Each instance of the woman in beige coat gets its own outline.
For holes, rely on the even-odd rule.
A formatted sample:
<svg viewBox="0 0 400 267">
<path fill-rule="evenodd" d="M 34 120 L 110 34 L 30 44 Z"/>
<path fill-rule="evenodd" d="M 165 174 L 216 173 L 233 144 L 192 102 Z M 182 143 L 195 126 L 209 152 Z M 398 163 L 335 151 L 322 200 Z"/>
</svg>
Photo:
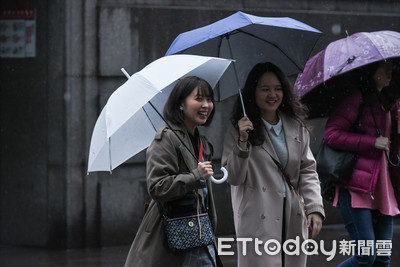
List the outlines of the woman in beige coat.
<svg viewBox="0 0 400 267">
<path fill-rule="evenodd" d="M 314 157 L 309 147 L 310 137 L 304 122 L 305 110 L 295 98 L 292 89 L 288 80 L 280 69 L 271 63 L 258 63 L 249 74 L 244 88 L 243 99 L 247 116 L 243 116 L 241 101 L 238 102 L 232 118 L 232 125 L 226 136 L 223 149 L 222 164 L 228 171 L 229 175 L 228 181 L 231 185 L 231 192 L 236 234 L 236 238 L 251 238 L 249 242 L 238 241 L 238 266 L 294 266 L 299 267 L 306 266 L 306 255 L 302 253 L 301 246 L 304 240 L 308 239 L 309 230 L 313 238 L 320 232 L 324 216 L 324 212 Z M 289 241 L 295 246 L 294 251 L 290 251 Z M 285 248 L 289 248 L 288 252 L 284 254 Z M 246 244 L 246 253 L 244 253 L 244 244 Z"/>
<path fill-rule="evenodd" d="M 132 266 L 146 267 L 157 266 L 209 266 L 213 267 L 220 264 L 214 244 L 185 250 L 173 250 L 169 248 L 163 230 L 162 219 L 157 202 L 161 204 L 163 213 L 172 218 L 196 214 L 199 201 L 203 212 L 208 211 L 214 230 L 216 226 L 216 216 L 211 186 L 208 180 L 214 173 L 210 162 L 213 151 L 212 146 L 204 137 L 200 138 L 197 126 L 202 125 L 207 126 L 211 121 L 214 113 L 213 90 L 206 81 L 198 77 L 190 76 L 179 81 L 171 93 L 164 109 L 164 117 L 169 122 L 168 126 L 162 126 L 158 131 L 152 143 L 147 151 L 147 185 L 149 193 L 152 199 L 141 223 L 126 260 L 125 267 Z M 193 155 L 199 155 L 201 150 L 200 140 L 202 140 L 203 151 L 202 156 L 206 161 L 198 164 L 196 159 Z"/>
</svg>

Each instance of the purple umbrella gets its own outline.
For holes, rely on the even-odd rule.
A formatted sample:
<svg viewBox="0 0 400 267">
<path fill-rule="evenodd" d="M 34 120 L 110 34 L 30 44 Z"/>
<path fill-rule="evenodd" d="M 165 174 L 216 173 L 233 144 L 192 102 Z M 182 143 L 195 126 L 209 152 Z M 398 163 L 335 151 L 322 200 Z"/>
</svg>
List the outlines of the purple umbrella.
<svg viewBox="0 0 400 267">
<path fill-rule="evenodd" d="M 367 65 L 371 63 L 387 59 L 400 57 L 400 33 L 393 31 L 379 31 L 375 32 L 360 32 L 339 40 L 332 42 L 328 46 L 313 57 L 307 62 L 303 72 L 297 78 L 294 87 L 304 103 L 310 108 L 310 118 L 315 117 L 323 117 L 328 116 L 330 111 L 351 91 L 351 87 L 341 82 L 346 81 L 347 75 L 351 75 L 351 71 Z"/>
</svg>

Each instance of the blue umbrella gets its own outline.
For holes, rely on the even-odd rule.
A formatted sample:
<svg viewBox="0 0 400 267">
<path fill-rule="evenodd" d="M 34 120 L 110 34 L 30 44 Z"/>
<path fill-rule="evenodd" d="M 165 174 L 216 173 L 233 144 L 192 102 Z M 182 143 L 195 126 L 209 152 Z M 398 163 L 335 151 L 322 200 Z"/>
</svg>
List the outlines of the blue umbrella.
<svg viewBox="0 0 400 267">
<path fill-rule="evenodd" d="M 321 35 L 320 31 L 292 18 L 284 17 L 260 17 L 240 12 L 238 12 L 230 16 L 209 25 L 186 32 L 180 34 L 174 41 L 167 51 L 166 55 L 177 54 L 183 53 L 188 54 L 229 58 L 236 60 L 228 69 L 219 82 L 219 88 L 216 92 L 216 101 L 221 101 L 237 93 L 241 96 L 241 89 L 250 70 L 255 64 L 268 61 L 273 63 L 279 67 L 288 75 L 294 75 L 302 71 L 315 44 Z M 243 107 L 244 116 L 246 114 Z"/>
</svg>

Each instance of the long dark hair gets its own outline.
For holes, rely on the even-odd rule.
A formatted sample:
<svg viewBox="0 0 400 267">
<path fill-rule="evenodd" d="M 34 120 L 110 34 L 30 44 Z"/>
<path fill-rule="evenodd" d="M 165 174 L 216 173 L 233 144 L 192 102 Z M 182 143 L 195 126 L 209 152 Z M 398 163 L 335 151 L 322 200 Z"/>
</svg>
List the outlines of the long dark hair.
<svg viewBox="0 0 400 267">
<path fill-rule="evenodd" d="M 264 63 L 259 63 L 255 65 L 249 73 L 243 90 L 243 100 L 247 115 L 253 124 L 254 130 L 249 133 L 249 142 L 253 145 L 261 145 L 264 141 L 266 137 L 263 130 L 265 128 L 261 118 L 261 112 L 256 104 L 255 93 L 259 79 L 267 72 L 274 73 L 277 77 L 281 84 L 283 92 L 283 97 L 281 105 L 278 108 L 281 112 L 296 120 L 302 125 L 307 128 L 305 121 L 308 114 L 308 109 L 302 104 L 300 102 L 296 94 L 294 93 L 293 88 L 286 75 L 275 65 L 269 62 Z M 243 117 L 243 110 L 242 110 L 240 98 L 238 97 L 231 120 L 232 124 L 237 128 L 238 121 Z"/>
<path fill-rule="evenodd" d="M 378 91 L 374 77 L 375 73 L 382 61 L 378 61 L 361 68 L 356 72 L 359 78 L 359 89 L 362 93 L 364 101 L 370 102 L 373 95 L 377 95 L 378 98 L 386 111 L 390 111 L 394 107 L 396 103 L 400 98 L 400 85 L 398 79 L 395 75 L 399 75 L 399 61 L 393 61 L 392 74 L 392 79 L 389 86 L 383 88 L 381 92 Z"/>
<path fill-rule="evenodd" d="M 388 111 L 392 109 L 400 99 L 400 59 L 396 58 L 398 59 L 392 59 L 392 73 L 391 77 L 392 77 L 390 84 L 381 91 L 381 97 L 383 98 L 382 102 L 385 109 L 386 110 Z"/>
<path fill-rule="evenodd" d="M 194 89 L 198 88 L 198 93 L 202 95 L 207 96 L 211 98 L 214 105 L 214 94 L 213 90 L 210 85 L 207 81 L 199 77 L 195 76 L 189 76 L 179 80 L 177 84 L 174 87 L 164 107 L 163 114 L 164 118 L 168 121 L 174 124 L 179 125 L 184 124 L 184 114 L 180 108 L 184 102 L 187 97 L 191 94 Z M 203 126 L 208 126 L 211 122 L 213 118 L 215 111 L 215 104 L 214 107 L 208 118 L 206 122 Z"/>
</svg>

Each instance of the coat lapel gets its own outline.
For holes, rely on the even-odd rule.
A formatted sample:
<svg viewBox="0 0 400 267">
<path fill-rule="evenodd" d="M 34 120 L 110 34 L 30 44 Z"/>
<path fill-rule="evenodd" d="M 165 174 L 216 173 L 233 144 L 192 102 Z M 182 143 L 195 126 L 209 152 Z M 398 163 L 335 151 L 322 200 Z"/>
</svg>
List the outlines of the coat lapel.
<svg viewBox="0 0 400 267">
<path fill-rule="evenodd" d="M 289 172 L 294 163 L 298 161 L 298 158 L 295 156 L 300 154 L 299 147 L 300 142 L 299 139 L 299 130 L 298 123 L 292 119 L 288 119 L 286 115 L 279 113 L 279 115 L 282 121 L 285 138 L 288 151 L 288 161 L 286 165 L 285 170 Z M 262 146 L 262 147 L 271 157 L 280 162 L 268 133 L 265 128 L 266 139 Z"/>
<path fill-rule="evenodd" d="M 280 114 L 281 117 L 283 122 L 283 127 L 285 131 L 285 138 L 287 146 L 288 152 L 288 161 L 285 169 L 290 175 L 290 169 L 296 169 L 292 167 L 297 165 L 298 160 L 298 155 L 301 155 L 300 146 L 299 127 L 299 123 L 292 119 L 288 119 L 286 115 Z"/>
<path fill-rule="evenodd" d="M 265 131 L 266 138 L 263 144 L 262 143 L 262 148 L 274 159 L 279 162 L 280 162 L 279 157 L 277 155 L 271 140 L 267 131 L 269 130 L 264 127 Z"/>
<path fill-rule="evenodd" d="M 194 153 L 192 146 L 192 144 L 186 140 L 184 140 L 187 146 L 193 154 L 193 156 L 182 143 L 179 147 L 184 161 L 189 170 L 190 170 L 196 167 L 197 165 L 197 160 L 193 157 Z"/>
<path fill-rule="evenodd" d="M 197 167 L 198 159 L 198 155 L 195 155 L 195 153 L 187 131 L 184 126 L 172 125 L 173 130 L 176 132 L 184 143 L 180 142 L 179 147 L 181 153 L 184 161 L 189 170 L 190 170 Z M 211 149 L 208 144 L 204 139 L 203 141 L 203 151 L 204 161 L 210 160 L 211 150 Z M 196 159 L 192 156 L 194 155 Z"/>
</svg>

